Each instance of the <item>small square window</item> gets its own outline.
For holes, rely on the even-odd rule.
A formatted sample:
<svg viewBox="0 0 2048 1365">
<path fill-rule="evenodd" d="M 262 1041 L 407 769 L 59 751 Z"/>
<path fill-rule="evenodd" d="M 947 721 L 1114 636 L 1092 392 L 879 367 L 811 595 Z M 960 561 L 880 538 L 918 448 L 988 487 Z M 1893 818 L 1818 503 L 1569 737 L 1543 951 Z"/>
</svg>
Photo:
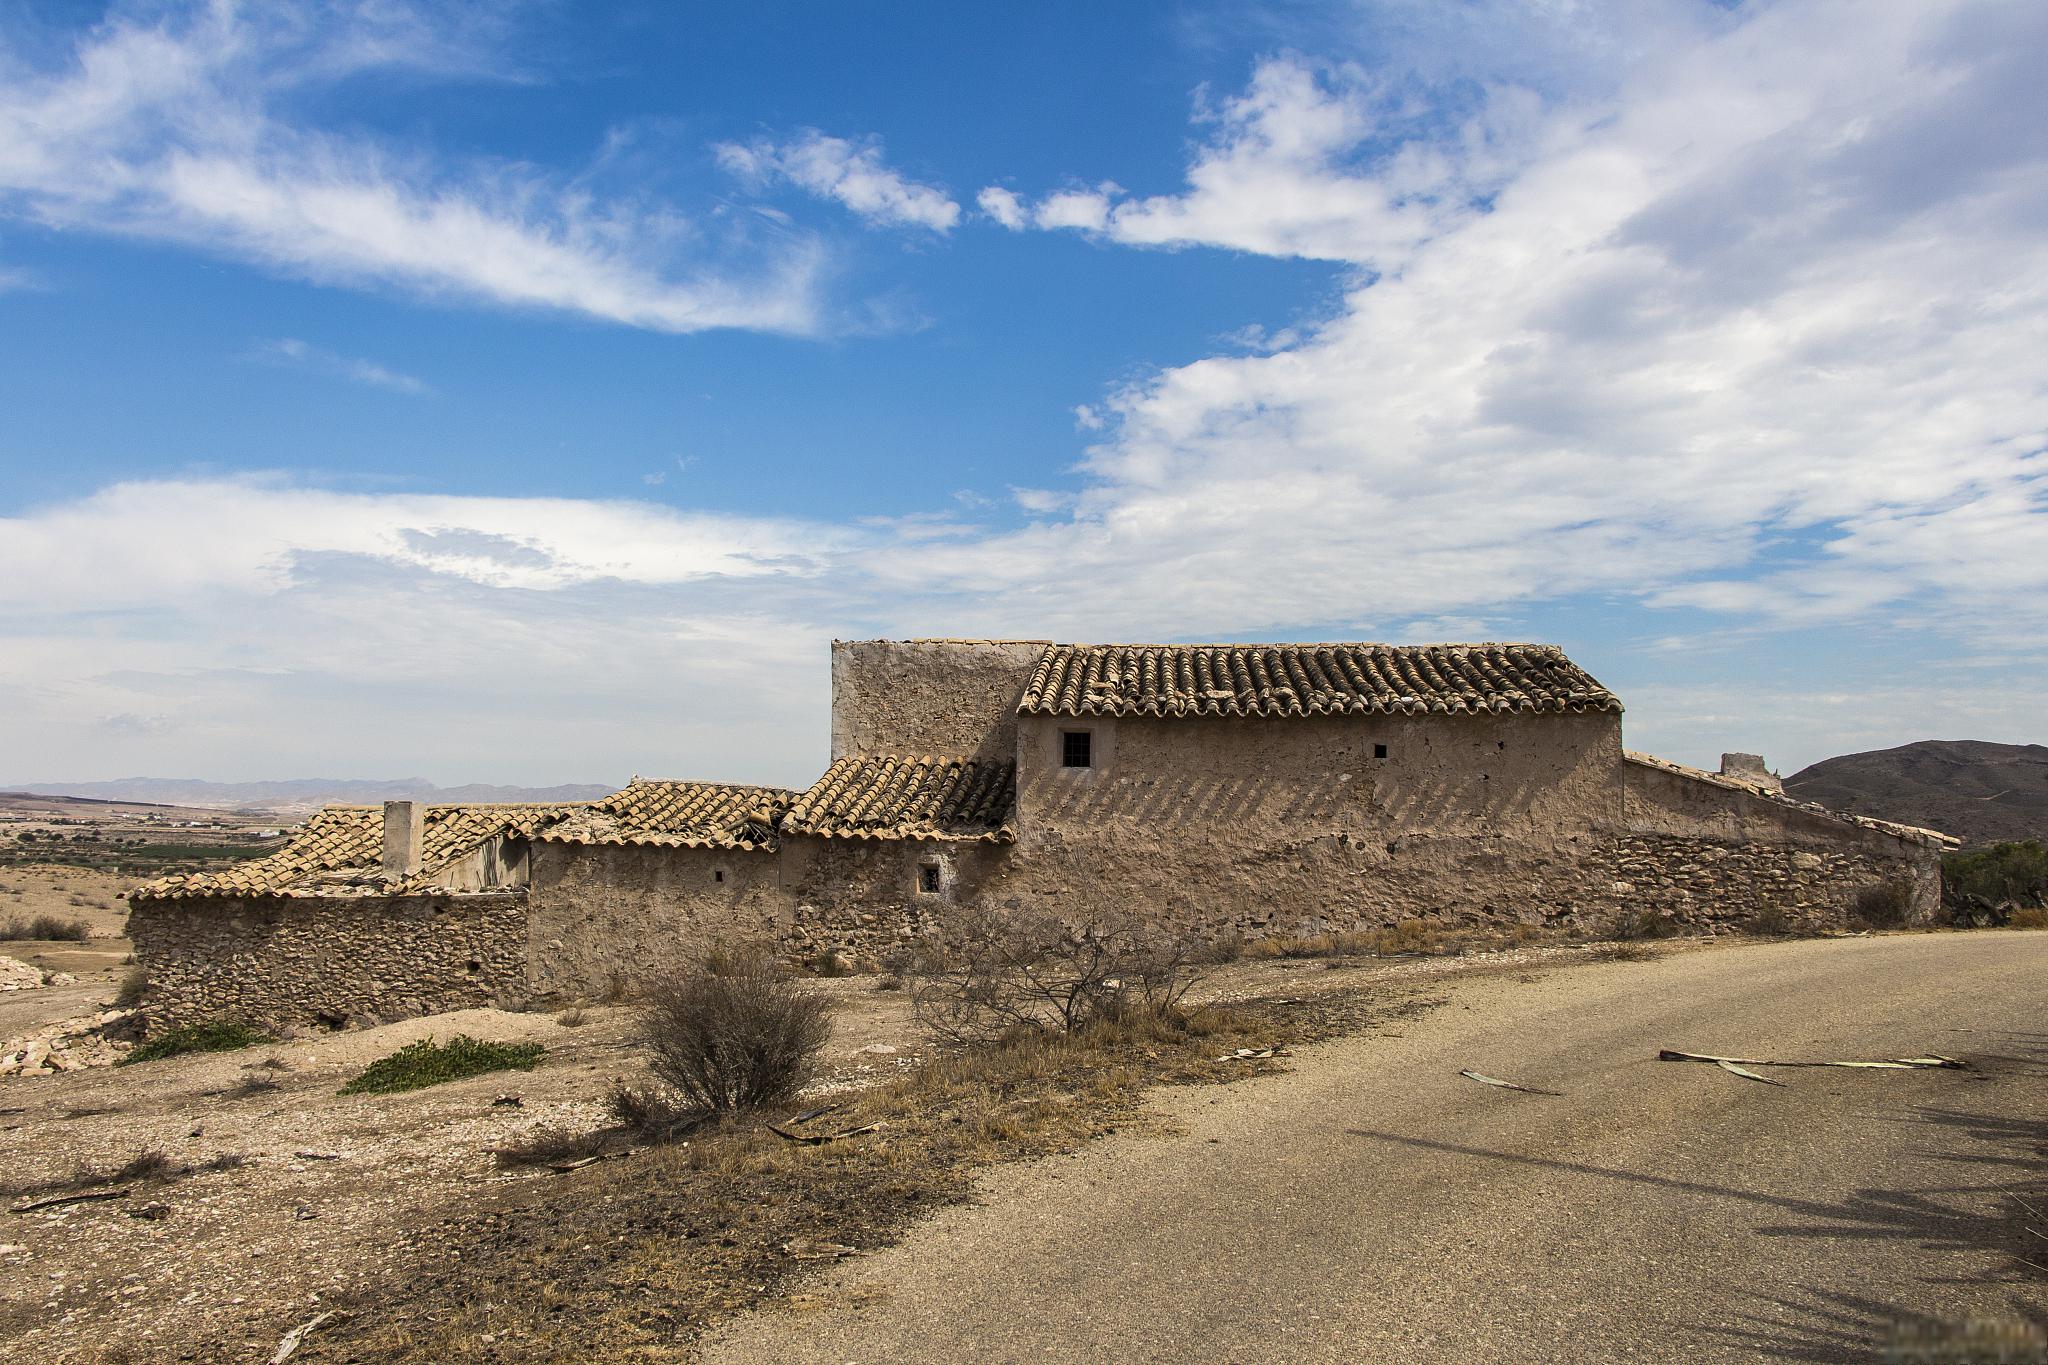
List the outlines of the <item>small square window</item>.
<svg viewBox="0 0 2048 1365">
<path fill-rule="evenodd" d="M 938 894 L 941 889 L 941 867 L 936 863 L 920 864 L 918 875 L 920 892 L 926 894 Z"/>
<path fill-rule="evenodd" d="M 725 879 L 725 873 L 723 869 L 716 869 L 714 872 L 714 882 L 723 883 Z"/>
<path fill-rule="evenodd" d="M 1064 731 L 1062 735 L 1061 761 L 1064 768 L 1087 768 L 1092 766 L 1092 733 L 1087 731 Z"/>
<path fill-rule="evenodd" d="M 1373 745 L 1373 757 L 1376 759 L 1385 759 L 1388 755 L 1388 750 L 1387 745 L 1381 743 Z"/>
</svg>

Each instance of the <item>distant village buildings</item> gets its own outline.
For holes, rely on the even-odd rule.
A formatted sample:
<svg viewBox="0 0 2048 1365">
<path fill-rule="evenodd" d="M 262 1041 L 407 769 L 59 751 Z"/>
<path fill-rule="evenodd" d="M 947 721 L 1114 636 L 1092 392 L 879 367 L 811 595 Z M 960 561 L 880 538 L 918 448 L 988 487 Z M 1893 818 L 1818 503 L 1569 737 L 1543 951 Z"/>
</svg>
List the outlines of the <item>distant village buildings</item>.
<svg viewBox="0 0 2048 1365">
<path fill-rule="evenodd" d="M 832 762 L 807 790 L 639 779 L 602 801 L 551 805 L 327 807 L 280 853 L 221 872 L 160 879 L 132 892 L 131 934 L 150 978 L 155 1021 L 228 1013 L 283 1024 L 334 1025 L 472 1006 L 598 997 L 625 990 L 647 966 L 714 939 L 768 941 L 793 960 L 887 961 L 950 904 L 1046 905 L 1073 916 L 1130 911 L 1222 939 L 1343 931 L 1413 919 L 1599 929 L 1624 910 L 1667 914 L 1698 931 L 1780 917 L 1792 923 L 1837 924 L 1858 896 L 1889 887 L 1923 917 L 1938 905 L 1941 834 L 1828 812 L 1788 798 L 1758 757 L 1732 754 L 1711 774 L 1624 750 L 1621 702 L 1553 646 L 1517 644 L 1076 645 L 988 640 L 841 641 L 832 647 Z"/>
</svg>

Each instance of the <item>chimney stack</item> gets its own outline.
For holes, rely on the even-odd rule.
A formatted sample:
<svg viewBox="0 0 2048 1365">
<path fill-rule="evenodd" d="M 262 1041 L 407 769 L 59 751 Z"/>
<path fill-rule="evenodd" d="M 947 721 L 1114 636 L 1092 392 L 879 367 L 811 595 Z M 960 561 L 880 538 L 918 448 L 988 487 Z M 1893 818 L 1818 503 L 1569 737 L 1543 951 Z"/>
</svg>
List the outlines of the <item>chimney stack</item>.
<svg viewBox="0 0 2048 1365">
<path fill-rule="evenodd" d="M 383 871 L 390 877 L 404 877 L 418 873 L 423 867 L 422 831 L 423 817 L 415 803 L 407 799 L 384 802 L 383 833 Z"/>
</svg>

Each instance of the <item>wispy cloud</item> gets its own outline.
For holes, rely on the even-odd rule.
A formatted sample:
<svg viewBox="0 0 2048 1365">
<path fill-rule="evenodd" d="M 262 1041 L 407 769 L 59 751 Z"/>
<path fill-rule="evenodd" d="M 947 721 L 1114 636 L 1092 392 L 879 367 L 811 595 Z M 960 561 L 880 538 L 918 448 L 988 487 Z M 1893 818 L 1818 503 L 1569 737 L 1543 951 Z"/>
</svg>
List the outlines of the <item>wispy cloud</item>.
<svg viewBox="0 0 2048 1365">
<path fill-rule="evenodd" d="M 422 295 L 574 312 L 638 327 L 683 332 L 722 327 L 801 333 L 817 328 L 822 253 L 816 242 L 783 231 L 764 241 L 638 198 L 596 199 L 583 185 L 523 166 L 445 161 L 428 151 L 295 125 L 284 112 L 297 96 L 351 75 L 405 68 L 425 78 L 474 78 L 500 64 L 489 44 L 445 13 L 387 0 L 317 7 L 282 1 L 258 7 L 218 4 L 153 21 L 116 16 L 86 34 L 64 60 L 40 64 L 0 47 L 0 208 L 47 224 L 178 243 L 324 283 L 391 287 Z"/>
<path fill-rule="evenodd" d="M 296 368 L 410 395 L 421 396 L 431 393 L 430 387 L 418 378 L 392 370 L 374 361 L 342 355 L 295 338 L 277 338 L 261 342 L 250 352 L 249 358 L 260 363 Z"/>
<path fill-rule="evenodd" d="M 783 180 L 819 197 L 836 201 L 863 219 L 877 225 L 918 227 L 942 234 L 952 230 L 962 214 L 959 206 L 943 189 L 912 181 L 884 162 L 878 140 L 858 143 L 824 134 L 815 129 L 805 129 L 783 143 L 763 138 L 749 143 L 721 143 L 714 149 L 721 166 L 757 186 Z"/>
</svg>

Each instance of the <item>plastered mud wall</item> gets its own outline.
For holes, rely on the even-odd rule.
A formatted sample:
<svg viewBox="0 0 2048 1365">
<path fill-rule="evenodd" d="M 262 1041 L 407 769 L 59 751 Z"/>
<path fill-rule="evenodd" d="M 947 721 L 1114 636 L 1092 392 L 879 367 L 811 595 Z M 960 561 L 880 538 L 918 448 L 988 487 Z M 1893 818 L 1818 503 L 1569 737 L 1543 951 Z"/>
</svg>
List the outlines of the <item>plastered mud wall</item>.
<svg viewBox="0 0 2048 1365">
<path fill-rule="evenodd" d="M 1599 855 L 1621 815 L 1619 718 L 1596 716 L 1405 717 L 1176 720 L 1024 718 L 1020 732 L 1019 845 L 1003 893 L 1184 921 L 1209 934 L 1288 934 L 1368 927 L 1419 916 L 1457 923 L 1492 918 L 1552 923 L 1599 899 L 1607 884 Z M 1090 729 L 1096 765 L 1085 770 L 1059 767 L 1061 733 Z"/>
<path fill-rule="evenodd" d="M 220 1015 L 277 1027 L 359 1024 L 481 1006 L 518 1004 L 525 994 L 526 914 L 523 895 L 515 892 L 405 897 L 360 896 L 144 901 L 129 914 L 129 933 L 149 982 L 146 1013 L 151 1030 Z"/>
<path fill-rule="evenodd" d="M 835 641 L 832 646 L 832 760 L 861 753 L 936 754 L 1009 760 L 1013 756 L 1017 731 L 1016 707 L 1045 646 L 1043 642 L 926 641 Z"/>
<path fill-rule="evenodd" d="M 988 845 L 786 837 L 774 853 L 647 846 L 537 845 L 527 947 L 528 985 L 539 999 L 599 999 L 628 993 L 648 972 L 717 944 L 767 944 L 791 963 L 813 964 L 828 952 L 855 966 L 886 963 L 927 928 L 942 905 L 978 896 L 1001 865 L 1000 851 Z M 938 871 L 939 891 L 925 893 L 920 870 L 928 864 Z"/>
</svg>

